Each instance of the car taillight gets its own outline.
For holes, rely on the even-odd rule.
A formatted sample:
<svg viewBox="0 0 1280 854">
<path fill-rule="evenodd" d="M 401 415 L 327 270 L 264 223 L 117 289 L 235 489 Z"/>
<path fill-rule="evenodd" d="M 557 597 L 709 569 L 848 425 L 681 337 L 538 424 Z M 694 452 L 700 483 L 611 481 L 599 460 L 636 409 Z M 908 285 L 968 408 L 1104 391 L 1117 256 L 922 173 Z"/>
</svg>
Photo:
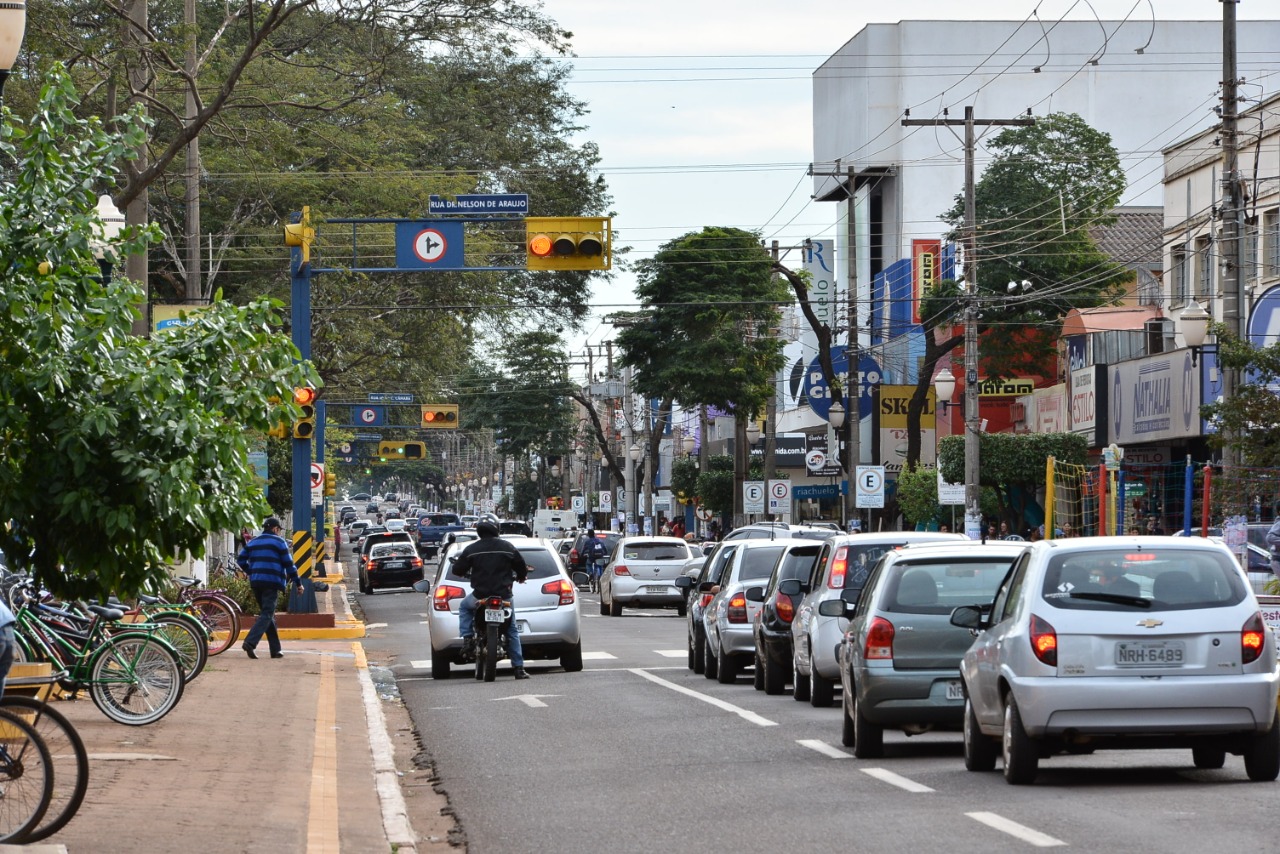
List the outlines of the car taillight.
<svg viewBox="0 0 1280 854">
<path fill-rule="evenodd" d="M 700 598 L 700 607 L 704 609 L 710 602 L 714 596 L 714 594 L 708 593 L 703 593 Z"/>
<path fill-rule="evenodd" d="M 847 569 L 847 547 L 840 547 L 836 550 L 828 583 L 829 588 L 835 590 L 840 590 L 844 589 Z"/>
<path fill-rule="evenodd" d="M 421 568 L 423 565 L 423 561 L 419 557 L 414 557 L 411 562 L 411 566 L 414 568 Z"/>
<path fill-rule="evenodd" d="M 877 659 L 890 661 L 893 657 L 893 644 L 895 633 L 895 628 L 889 621 L 878 616 L 873 620 L 868 629 L 864 652 L 864 658 L 868 660 Z"/>
<path fill-rule="evenodd" d="M 546 582 L 541 588 L 541 592 L 545 594 L 559 595 L 559 605 L 568 605 L 574 603 L 574 587 L 572 583 L 562 579 Z"/>
<path fill-rule="evenodd" d="M 443 585 L 437 587 L 433 595 L 433 609 L 439 611 L 449 611 L 449 602 L 453 599 L 459 599 L 464 597 L 466 593 L 463 589 L 455 586 Z"/>
<path fill-rule="evenodd" d="M 613 574 L 616 576 L 630 576 L 631 574 L 626 566 L 622 564 L 615 564 L 613 568 Z"/>
<path fill-rule="evenodd" d="M 1241 645 L 1242 663 L 1247 664 L 1257 660 L 1262 653 L 1266 638 L 1265 625 L 1260 614 L 1256 612 L 1243 626 L 1241 632 Z"/>
<path fill-rule="evenodd" d="M 577 563 L 579 559 L 579 554 L 576 548 L 572 548 L 569 553 L 569 558 L 571 563 Z"/>
<path fill-rule="evenodd" d="M 780 622 L 791 623 L 795 615 L 795 609 L 790 597 L 778 595 L 775 600 L 775 612 Z"/>
<path fill-rule="evenodd" d="M 729 601 L 727 607 L 727 618 L 730 623 L 747 623 L 747 618 L 746 599 L 744 593 L 736 593 Z"/>
<path fill-rule="evenodd" d="M 1046 665 L 1057 667 L 1057 644 L 1056 631 L 1053 626 L 1043 619 L 1033 614 L 1030 621 L 1030 641 L 1036 658 Z"/>
</svg>

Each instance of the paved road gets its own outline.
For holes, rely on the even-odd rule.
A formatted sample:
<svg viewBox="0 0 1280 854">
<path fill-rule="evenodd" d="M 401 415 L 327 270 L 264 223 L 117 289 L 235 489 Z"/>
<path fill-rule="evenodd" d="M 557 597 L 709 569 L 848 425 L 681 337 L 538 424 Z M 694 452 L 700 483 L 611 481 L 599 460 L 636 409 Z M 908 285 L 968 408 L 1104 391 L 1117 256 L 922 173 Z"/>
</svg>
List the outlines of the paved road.
<svg viewBox="0 0 1280 854">
<path fill-rule="evenodd" d="M 1047 759 L 1035 787 L 1009 787 L 999 773 L 973 774 L 963 770 L 959 734 L 886 735 L 888 757 L 874 761 L 855 760 L 840 744 L 840 712 L 753 691 L 750 672 L 725 686 L 686 670 L 683 620 L 670 611 L 629 611 L 621 618 L 600 617 L 595 596 L 583 595 L 584 672 L 572 674 L 534 662 L 530 681 L 516 683 L 504 667 L 495 683 L 477 683 L 462 669 L 450 680 L 431 680 L 423 597 L 407 592 L 358 597 L 373 628 L 367 646 L 384 654 L 473 854 L 525 851 L 592 852 L 831 850 L 945 850 L 952 854 L 1015 850 L 1063 844 L 1084 851 L 1274 850 L 1275 833 L 1267 818 L 1280 787 L 1246 782 L 1241 759 L 1231 757 L 1222 771 L 1195 771 L 1188 751 L 1120 752 Z"/>
</svg>

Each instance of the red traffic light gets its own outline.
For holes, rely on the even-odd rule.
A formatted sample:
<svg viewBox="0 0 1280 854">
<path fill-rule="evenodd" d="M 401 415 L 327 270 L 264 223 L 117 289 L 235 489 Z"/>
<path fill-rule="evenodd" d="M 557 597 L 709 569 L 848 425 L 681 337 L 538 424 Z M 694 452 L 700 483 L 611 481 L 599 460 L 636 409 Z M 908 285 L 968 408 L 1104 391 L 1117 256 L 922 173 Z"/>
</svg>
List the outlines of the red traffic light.
<svg viewBox="0 0 1280 854">
<path fill-rule="evenodd" d="M 308 406 L 314 404 L 317 396 L 316 389 L 308 386 L 295 388 L 293 392 L 293 398 L 295 403 L 300 406 Z"/>
<path fill-rule="evenodd" d="M 532 236 L 529 240 L 528 246 L 530 254 L 540 258 L 544 258 L 550 255 L 553 249 L 553 242 L 550 236 L 541 232 Z"/>
</svg>

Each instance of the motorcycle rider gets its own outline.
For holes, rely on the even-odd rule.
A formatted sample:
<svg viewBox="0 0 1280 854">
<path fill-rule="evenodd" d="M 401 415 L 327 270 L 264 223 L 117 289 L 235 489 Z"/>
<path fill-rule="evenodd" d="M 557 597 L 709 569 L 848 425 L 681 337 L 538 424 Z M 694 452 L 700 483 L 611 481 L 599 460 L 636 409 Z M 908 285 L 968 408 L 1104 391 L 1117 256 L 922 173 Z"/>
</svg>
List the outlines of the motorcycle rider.
<svg viewBox="0 0 1280 854">
<path fill-rule="evenodd" d="M 525 583 L 529 568 L 517 548 L 508 541 L 500 538 L 498 526 L 490 521 L 481 521 L 475 526 L 479 538 L 465 547 L 458 557 L 454 568 L 459 577 L 471 579 L 472 592 L 462 599 L 459 609 L 459 630 L 464 642 L 464 653 L 468 658 L 475 653 L 474 627 L 475 611 L 482 599 L 497 595 L 506 600 L 512 600 L 512 582 Z M 514 614 L 508 624 L 507 643 L 516 680 L 527 679 L 518 627 Z"/>
</svg>

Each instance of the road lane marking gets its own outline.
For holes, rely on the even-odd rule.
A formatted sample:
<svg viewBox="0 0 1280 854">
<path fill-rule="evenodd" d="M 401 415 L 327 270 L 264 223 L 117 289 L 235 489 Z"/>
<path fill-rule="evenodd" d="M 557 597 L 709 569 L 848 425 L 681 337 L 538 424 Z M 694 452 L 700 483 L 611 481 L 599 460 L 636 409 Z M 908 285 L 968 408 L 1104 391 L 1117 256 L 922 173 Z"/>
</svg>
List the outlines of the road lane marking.
<svg viewBox="0 0 1280 854">
<path fill-rule="evenodd" d="M 925 793 L 934 792 L 932 788 L 920 784 L 886 769 L 878 768 L 862 768 L 863 773 L 912 793 Z"/>
<path fill-rule="evenodd" d="M 812 739 L 802 739 L 797 741 L 798 744 L 834 759 L 846 759 L 851 758 L 851 755 L 839 749 L 820 740 Z"/>
<path fill-rule="evenodd" d="M 547 704 L 542 702 L 539 698 L 543 697 L 552 698 L 561 696 L 559 695 L 539 695 L 526 694 L 497 698 L 491 698 L 492 701 L 518 700 L 522 702 L 527 706 L 531 708 L 546 708 Z"/>
<path fill-rule="evenodd" d="M 417 669 L 431 669 L 431 660 L 411 660 L 409 663 L 412 668 Z"/>
<path fill-rule="evenodd" d="M 383 628 L 388 626 L 388 624 L 384 622 L 378 623 L 367 623 L 364 628 L 368 629 Z"/>
<path fill-rule="evenodd" d="M 599 651 L 592 652 L 585 652 L 581 655 L 583 660 L 616 660 L 617 657 L 607 652 Z"/>
<path fill-rule="evenodd" d="M 991 812 L 969 812 L 967 816 L 994 829 L 1001 831 L 1030 844 L 1037 847 L 1053 847 L 1067 845 L 1064 841 L 1052 837 Z"/>
<path fill-rule="evenodd" d="M 687 656 L 689 650 L 685 649 L 666 649 L 664 650 L 654 650 L 655 653 L 661 656 L 669 658 L 679 658 Z"/>
<path fill-rule="evenodd" d="M 658 677 L 642 669 L 632 667 L 629 671 L 657 684 L 735 714 L 752 723 L 761 726 L 777 726 L 776 722 L 764 718 L 756 713 L 710 696 L 701 693 Z"/>
</svg>

